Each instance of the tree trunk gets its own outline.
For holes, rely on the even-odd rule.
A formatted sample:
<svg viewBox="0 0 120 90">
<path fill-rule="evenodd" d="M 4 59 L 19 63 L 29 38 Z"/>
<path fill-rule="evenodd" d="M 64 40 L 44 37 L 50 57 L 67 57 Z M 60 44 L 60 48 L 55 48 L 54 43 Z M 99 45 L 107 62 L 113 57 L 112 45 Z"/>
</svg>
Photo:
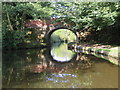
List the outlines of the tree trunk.
<svg viewBox="0 0 120 90">
<path fill-rule="evenodd" d="M 13 31 L 14 30 L 10 20 L 9 14 L 7 9 L 6 7 L 6 12 L 9 25 L 11 31 L 12 30 Z"/>
</svg>

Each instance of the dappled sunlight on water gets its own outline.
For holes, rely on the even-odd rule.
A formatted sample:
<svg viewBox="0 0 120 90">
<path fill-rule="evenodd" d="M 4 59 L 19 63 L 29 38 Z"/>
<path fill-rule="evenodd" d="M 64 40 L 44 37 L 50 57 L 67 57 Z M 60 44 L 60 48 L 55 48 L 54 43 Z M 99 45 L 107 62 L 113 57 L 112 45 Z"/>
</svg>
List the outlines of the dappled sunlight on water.
<svg viewBox="0 0 120 90">
<path fill-rule="evenodd" d="M 54 54 L 56 54 L 56 52 L 52 52 L 52 54 L 51 53 L 51 48 L 47 49 L 43 49 L 41 50 L 37 49 L 13 51 L 4 51 L 3 54 L 3 63 L 2 67 L 3 75 L 2 74 L 3 86 L 5 88 L 117 88 L 118 86 L 118 66 L 115 65 L 103 59 L 96 57 L 92 55 L 89 55 L 82 53 L 73 53 L 69 58 L 70 61 L 64 62 L 60 62 L 56 61 L 54 57 L 51 55 Z M 62 49 L 60 50 L 58 50 L 58 51 L 62 53 Z M 67 46 L 62 46 L 63 48 Z M 57 47 L 58 46 L 54 47 L 57 48 Z"/>
</svg>

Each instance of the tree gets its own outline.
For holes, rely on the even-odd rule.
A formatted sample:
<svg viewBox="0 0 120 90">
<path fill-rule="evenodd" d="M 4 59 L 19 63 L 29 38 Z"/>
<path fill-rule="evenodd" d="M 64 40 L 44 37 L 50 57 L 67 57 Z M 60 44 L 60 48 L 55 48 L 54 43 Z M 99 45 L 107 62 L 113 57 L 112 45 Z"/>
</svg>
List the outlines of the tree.
<svg viewBox="0 0 120 90">
<path fill-rule="evenodd" d="M 106 27 L 113 25 L 116 23 L 119 23 L 120 15 L 120 3 L 118 2 L 76 2 L 78 3 L 74 2 L 4 2 L 2 5 L 3 9 L 2 12 L 3 18 L 2 22 L 3 42 L 3 48 L 4 46 L 6 47 L 10 46 L 11 47 L 16 47 L 20 44 L 25 42 L 23 41 L 28 38 L 26 38 L 27 34 L 26 33 L 30 30 L 26 30 L 24 24 L 25 23 L 27 19 L 40 19 L 44 21 L 46 19 L 53 18 L 57 18 L 54 22 L 54 23 L 59 22 L 63 22 L 64 26 L 66 24 L 70 24 L 71 28 L 75 30 L 79 29 L 78 30 L 90 27 L 94 28 L 95 31 L 100 30 L 101 30 Z"/>
<path fill-rule="evenodd" d="M 119 15 L 120 6 L 119 2 L 83 2 L 79 3 L 71 2 L 65 3 L 61 2 L 57 2 L 52 5 L 56 8 L 55 9 L 56 13 L 55 14 L 59 16 L 64 16 L 64 20 L 70 23 L 72 22 L 73 29 L 74 28 L 76 29 L 81 28 L 85 28 L 91 26 L 96 30 L 100 30 L 105 27 L 112 25 L 116 22 L 116 18 L 120 16 Z"/>
</svg>

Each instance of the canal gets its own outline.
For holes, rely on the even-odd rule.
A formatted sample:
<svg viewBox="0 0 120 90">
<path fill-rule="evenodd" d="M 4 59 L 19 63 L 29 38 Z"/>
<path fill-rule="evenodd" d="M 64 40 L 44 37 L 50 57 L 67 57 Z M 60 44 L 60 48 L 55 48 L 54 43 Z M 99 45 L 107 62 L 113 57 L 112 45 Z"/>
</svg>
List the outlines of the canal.
<svg viewBox="0 0 120 90">
<path fill-rule="evenodd" d="M 107 60 L 88 54 L 85 54 L 81 52 L 77 53 L 73 52 L 75 51 L 69 50 L 67 48 L 67 44 L 65 43 L 56 43 L 52 44 L 51 48 L 37 49 L 22 50 L 12 51 L 3 51 L 2 58 L 3 56 L 2 63 L 2 84 L 3 88 L 118 88 L 118 66 L 111 63 Z"/>
</svg>

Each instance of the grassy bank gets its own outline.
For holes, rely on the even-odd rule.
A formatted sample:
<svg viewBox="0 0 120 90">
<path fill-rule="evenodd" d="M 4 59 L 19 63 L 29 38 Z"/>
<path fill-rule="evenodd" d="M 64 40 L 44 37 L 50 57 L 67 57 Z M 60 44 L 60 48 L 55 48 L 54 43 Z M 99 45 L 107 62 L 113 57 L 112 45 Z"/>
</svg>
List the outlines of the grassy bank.
<svg viewBox="0 0 120 90">
<path fill-rule="evenodd" d="M 82 50 L 86 51 L 93 52 L 100 54 L 102 54 L 110 56 L 117 58 L 120 58 L 120 46 L 114 46 L 108 45 L 94 44 L 86 44 L 88 43 L 84 44 L 86 43 L 82 44 L 83 43 L 79 44 L 81 43 L 77 44 L 73 44 L 69 45 L 69 48 L 74 48 L 75 49 Z"/>
</svg>

